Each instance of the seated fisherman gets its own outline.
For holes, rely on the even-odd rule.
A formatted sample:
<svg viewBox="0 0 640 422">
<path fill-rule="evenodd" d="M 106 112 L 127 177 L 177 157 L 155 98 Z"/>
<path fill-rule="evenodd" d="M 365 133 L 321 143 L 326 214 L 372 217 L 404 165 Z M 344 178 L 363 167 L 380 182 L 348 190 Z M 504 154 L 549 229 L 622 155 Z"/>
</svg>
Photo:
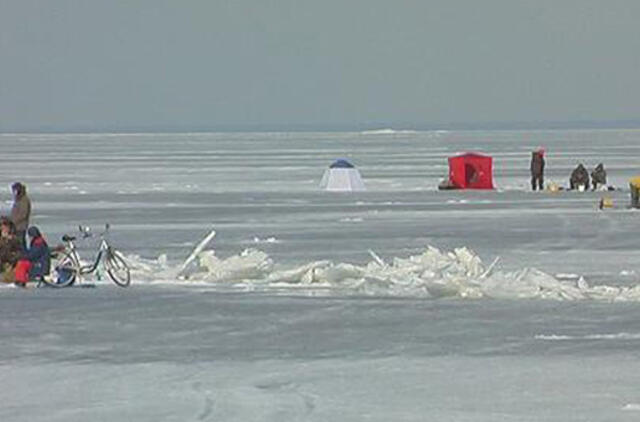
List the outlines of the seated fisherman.
<svg viewBox="0 0 640 422">
<path fill-rule="evenodd" d="M 9 283 L 14 283 L 16 280 L 15 273 L 16 265 L 24 256 L 24 251 L 19 239 L 16 236 L 16 231 L 15 226 L 11 220 L 3 216 L 0 220 L 0 278 L 2 282 Z"/>
<path fill-rule="evenodd" d="M 50 249 L 46 241 L 39 230 L 36 226 L 32 226 L 28 229 L 27 233 L 30 239 L 30 245 L 26 252 L 26 258 L 30 261 L 29 278 L 31 280 L 40 280 L 49 274 L 50 268 Z"/>
<path fill-rule="evenodd" d="M 597 190 L 599 184 L 601 186 L 606 186 L 607 182 L 607 174 L 604 168 L 603 163 L 599 163 L 593 171 L 591 175 L 593 190 Z"/>
<path fill-rule="evenodd" d="M 579 163 L 577 167 L 572 171 L 570 179 L 570 190 L 576 189 L 580 190 L 581 185 L 582 189 L 586 191 L 589 187 L 589 175 L 586 169 L 582 163 Z"/>
<path fill-rule="evenodd" d="M 640 208 L 640 175 L 631 179 L 630 180 L 631 206 L 633 208 Z"/>
</svg>

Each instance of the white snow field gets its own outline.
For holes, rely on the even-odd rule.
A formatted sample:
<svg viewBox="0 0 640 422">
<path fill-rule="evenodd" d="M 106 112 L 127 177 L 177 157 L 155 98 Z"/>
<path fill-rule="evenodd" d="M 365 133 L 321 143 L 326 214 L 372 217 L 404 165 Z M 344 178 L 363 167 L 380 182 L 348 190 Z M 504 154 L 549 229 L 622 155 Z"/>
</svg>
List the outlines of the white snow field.
<svg viewBox="0 0 640 422">
<path fill-rule="evenodd" d="M 99 227 L 109 221 L 112 243 L 127 256 L 133 268 L 133 286 L 123 290 L 105 280 L 86 279 L 87 288 L 60 289 L 0 287 L 0 384 L 5 392 L 0 409 L 0 421 L 427 421 L 635 421 L 640 419 L 640 262 L 637 258 L 640 212 L 629 209 L 628 178 L 640 173 L 640 130 L 518 131 L 397 131 L 385 129 L 358 133 L 108 134 L 1 134 L 0 176 L 7 186 L 0 211 L 5 215 L 10 208 L 9 184 L 17 179 L 27 184 L 33 203 L 33 219 L 53 245 L 81 224 Z M 570 170 L 580 161 L 590 170 L 602 161 L 617 192 L 529 192 L 529 152 L 541 145 L 547 150 L 546 180 L 567 186 Z M 469 150 L 493 155 L 495 191 L 436 191 L 436 186 L 447 173 L 447 156 Z M 323 192 L 318 185 L 328 162 L 345 157 L 360 169 L 367 192 Z M 179 278 L 180 264 L 212 229 L 217 235 Z M 605 194 L 613 199 L 614 209 L 597 210 L 597 203 Z M 80 251 L 88 258 L 96 245 L 85 240 Z"/>
</svg>

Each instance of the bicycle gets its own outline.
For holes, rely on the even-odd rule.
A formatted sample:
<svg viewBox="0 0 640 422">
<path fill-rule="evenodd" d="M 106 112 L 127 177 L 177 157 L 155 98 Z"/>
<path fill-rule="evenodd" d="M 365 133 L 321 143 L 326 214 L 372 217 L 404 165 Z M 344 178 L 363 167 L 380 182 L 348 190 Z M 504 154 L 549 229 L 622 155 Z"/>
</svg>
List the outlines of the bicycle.
<svg viewBox="0 0 640 422">
<path fill-rule="evenodd" d="M 77 237 L 66 234 L 61 238 L 64 243 L 64 249 L 60 252 L 54 265 L 53 266 L 52 277 L 45 277 L 42 282 L 54 287 L 67 287 L 77 281 L 81 281 L 82 276 L 96 272 L 102 263 L 112 281 L 117 285 L 121 287 L 127 287 L 130 283 L 130 270 L 128 265 L 120 252 L 119 252 L 109 244 L 106 238 L 110 225 L 106 223 L 104 232 L 99 234 L 100 238 L 100 244 L 99 249 L 92 263 L 86 264 L 82 264 L 79 254 L 74 242 Z M 82 239 L 93 237 L 89 227 L 79 226 L 79 230 L 82 235 Z"/>
</svg>

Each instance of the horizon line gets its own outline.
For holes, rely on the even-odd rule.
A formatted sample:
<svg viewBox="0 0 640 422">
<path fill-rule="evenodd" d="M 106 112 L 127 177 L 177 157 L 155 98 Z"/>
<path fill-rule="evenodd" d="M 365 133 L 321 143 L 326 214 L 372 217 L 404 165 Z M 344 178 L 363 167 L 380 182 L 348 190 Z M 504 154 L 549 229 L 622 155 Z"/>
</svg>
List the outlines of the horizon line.
<svg viewBox="0 0 640 422">
<path fill-rule="evenodd" d="M 275 124 L 235 125 L 201 126 L 188 127 L 180 125 L 162 126 L 155 127 L 147 126 L 85 127 L 39 127 L 19 129 L 0 130 L 0 134 L 5 135 L 30 134 L 146 134 L 172 133 L 178 134 L 217 133 L 266 133 L 327 132 L 352 132 L 359 133 L 364 132 L 387 131 L 401 132 L 405 131 L 426 132 L 451 131 L 481 131 L 485 130 L 500 131 L 544 130 L 629 129 L 640 129 L 640 120 L 610 120 L 606 121 L 549 121 L 527 122 L 498 122 L 464 123 L 459 122 L 442 124 L 414 124 L 406 122 L 396 124 L 375 122 L 367 124 L 295 124 L 291 125 Z"/>
</svg>

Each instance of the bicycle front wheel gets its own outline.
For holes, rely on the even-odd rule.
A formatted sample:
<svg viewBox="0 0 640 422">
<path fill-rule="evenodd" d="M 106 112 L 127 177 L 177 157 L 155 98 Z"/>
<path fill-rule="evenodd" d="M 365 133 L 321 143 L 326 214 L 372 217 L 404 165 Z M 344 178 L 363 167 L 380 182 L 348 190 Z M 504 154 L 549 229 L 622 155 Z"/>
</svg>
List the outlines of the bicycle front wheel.
<svg viewBox="0 0 640 422">
<path fill-rule="evenodd" d="M 113 250 L 109 250 L 107 254 L 105 262 L 108 275 L 109 275 L 113 282 L 122 287 L 127 287 L 130 283 L 130 270 L 126 262 L 119 252 Z"/>
<path fill-rule="evenodd" d="M 51 277 L 44 277 L 43 282 L 48 285 L 54 287 L 66 287 L 71 285 L 78 279 L 80 271 L 79 265 L 72 252 L 64 252 L 53 264 L 53 270 L 51 273 Z"/>
</svg>

